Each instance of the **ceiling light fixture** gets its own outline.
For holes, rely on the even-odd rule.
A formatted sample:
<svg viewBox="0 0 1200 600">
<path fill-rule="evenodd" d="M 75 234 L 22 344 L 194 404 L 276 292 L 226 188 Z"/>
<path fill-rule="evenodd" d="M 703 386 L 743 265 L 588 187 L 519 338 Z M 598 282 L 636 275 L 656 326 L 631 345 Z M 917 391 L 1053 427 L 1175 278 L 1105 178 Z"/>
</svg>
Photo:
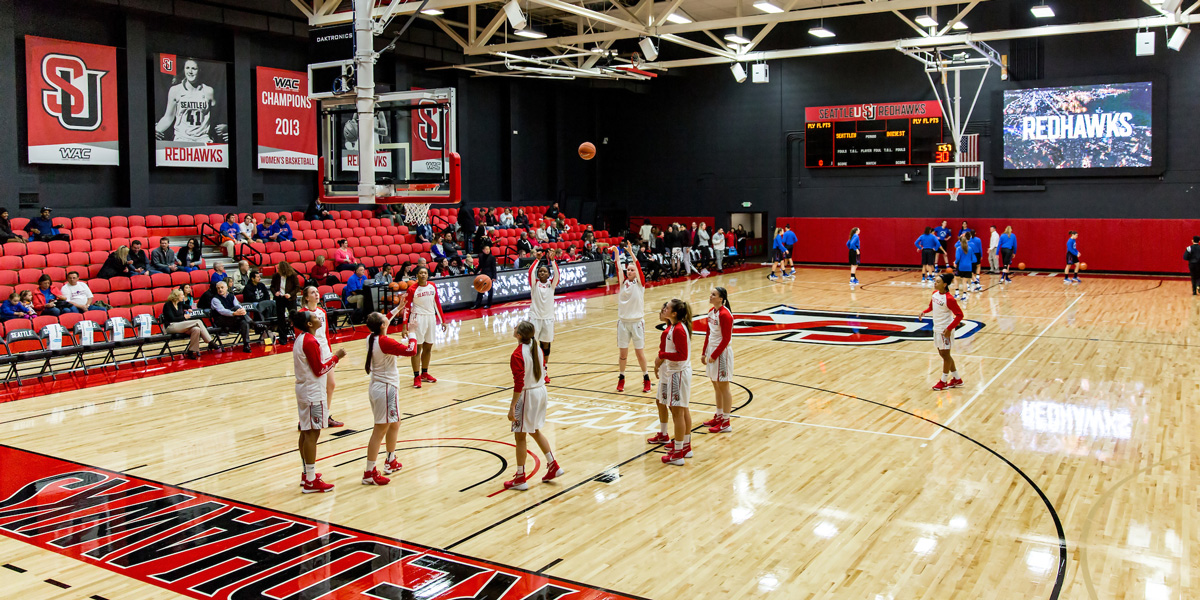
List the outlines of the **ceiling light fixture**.
<svg viewBox="0 0 1200 600">
<path fill-rule="evenodd" d="M 917 24 L 926 27 L 935 27 L 938 25 L 938 21 L 929 15 L 928 14 L 924 14 L 919 16 L 914 19 Z"/>
<path fill-rule="evenodd" d="M 725 34 L 724 38 L 726 41 L 735 43 L 740 44 L 750 44 L 752 41 L 735 33 Z"/>
<path fill-rule="evenodd" d="M 1031 13 L 1037 18 L 1050 18 L 1055 16 L 1053 9 L 1049 5 L 1041 4 L 1031 7 Z"/>
<path fill-rule="evenodd" d="M 685 13 L 681 10 L 677 9 L 666 16 L 666 21 L 676 24 L 688 24 L 693 23 L 693 20 Z"/>
<path fill-rule="evenodd" d="M 962 21 L 958 21 L 953 24 L 951 28 L 954 30 L 966 30 L 970 27 Z"/>
<path fill-rule="evenodd" d="M 786 11 L 766 0 L 761 0 L 753 4 L 754 7 L 766 13 L 781 13 Z"/>
<path fill-rule="evenodd" d="M 529 28 L 522 28 L 515 31 L 514 35 L 531 39 L 543 39 L 547 37 L 545 33 Z"/>
<path fill-rule="evenodd" d="M 835 37 L 835 33 L 821 26 L 811 28 L 808 32 L 809 34 L 819 38 L 830 38 Z"/>
<path fill-rule="evenodd" d="M 425 15 L 434 16 L 439 16 L 444 14 L 444 11 L 436 8 L 426 8 L 420 12 Z"/>
</svg>

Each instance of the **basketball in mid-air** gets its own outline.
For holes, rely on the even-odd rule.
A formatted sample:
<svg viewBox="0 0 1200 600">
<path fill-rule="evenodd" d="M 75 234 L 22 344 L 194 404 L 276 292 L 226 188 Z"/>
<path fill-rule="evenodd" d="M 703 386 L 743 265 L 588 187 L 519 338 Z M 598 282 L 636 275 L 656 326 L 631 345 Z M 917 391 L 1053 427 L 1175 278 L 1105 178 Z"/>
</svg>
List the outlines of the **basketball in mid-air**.
<svg viewBox="0 0 1200 600">
<path fill-rule="evenodd" d="M 1081 262 L 1079 265 L 1079 269 L 1082 270 L 1087 270 L 1087 263 Z"/>
<path fill-rule="evenodd" d="M 480 293 L 484 293 L 491 289 L 492 285 L 492 281 L 489 276 L 481 274 L 474 279 L 473 286 L 476 291 Z"/>
<path fill-rule="evenodd" d="M 1017 265 L 1018 270 L 1024 270 L 1026 265 L 1024 264 L 1026 263 L 1022 262 Z"/>
<path fill-rule="evenodd" d="M 578 151 L 580 157 L 585 160 L 591 160 L 596 154 L 596 147 L 590 142 L 584 142 L 579 146 Z"/>
</svg>

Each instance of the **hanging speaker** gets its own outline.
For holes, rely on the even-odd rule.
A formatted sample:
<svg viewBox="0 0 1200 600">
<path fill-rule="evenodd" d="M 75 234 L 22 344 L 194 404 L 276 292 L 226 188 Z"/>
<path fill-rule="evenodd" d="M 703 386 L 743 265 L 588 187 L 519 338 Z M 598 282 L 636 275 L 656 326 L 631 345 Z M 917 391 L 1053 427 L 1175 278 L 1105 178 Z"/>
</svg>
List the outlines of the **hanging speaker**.
<svg viewBox="0 0 1200 600">
<path fill-rule="evenodd" d="M 1155 54 L 1156 31 L 1140 31 L 1136 33 L 1136 43 L 1135 52 L 1136 56 L 1151 56 Z"/>
<path fill-rule="evenodd" d="M 638 45 L 642 52 L 643 56 L 649 61 L 655 61 L 658 57 L 658 51 L 653 42 L 652 38 L 648 37 L 642 37 L 640 40 Z"/>
<path fill-rule="evenodd" d="M 739 63 L 734 63 L 731 68 L 731 71 L 737 83 L 741 83 L 745 81 L 747 77 L 747 74 L 743 66 Z"/>
<path fill-rule="evenodd" d="M 751 74 L 751 79 L 752 83 L 769 83 L 769 71 L 767 63 L 757 63 L 752 65 Z"/>
<path fill-rule="evenodd" d="M 519 6 L 517 0 L 511 0 L 504 5 L 504 9 L 511 27 L 515 30 L 520 30 L 525 28 L 527 24 L 526 18 Z"/>
</svg>

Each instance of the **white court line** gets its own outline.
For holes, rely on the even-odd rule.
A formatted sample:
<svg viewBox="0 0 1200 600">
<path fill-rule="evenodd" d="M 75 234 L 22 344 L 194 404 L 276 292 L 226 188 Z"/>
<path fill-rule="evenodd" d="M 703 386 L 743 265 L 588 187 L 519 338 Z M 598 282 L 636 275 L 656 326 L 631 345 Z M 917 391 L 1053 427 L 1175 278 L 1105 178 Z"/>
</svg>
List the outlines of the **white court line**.
<svg viewBox="0 0 1200 600">
<path fill-rule="evenodd" d="M 907 438 L 926 441 L 930 438 L 875 431 L 816 424 L 749 416 L 745 415 L 731 414 L 730 417 L 736 418 L 778 423 L 792 424 L 807 427 L 812 427 L 870 434 Z M 648 408 L 654 404 L 637 403 L 612 399 L 555 392 L 551 392 L 553 395 L 567 397 L 586 399 L 601 402 L 610 402 Z"/>
<path fill-rule="evenodd" d="M 905 353 L 920 354 L 918 355 L 933 356 L 926 350 L 904 350 L 867 345 L 859 346 L 851 346 L 847 345 L 846 348 L 853 351 L 868 350 Z M 768 343 L 775 343 L 775 340 L 765 336 L 737 336 L 738 342 L 745 341 Z M 962 358 L 1001 360 L 1010 360 L 1010 358 L 968 354 L 961 354 Z M 797 344 L 801 346 L 806 344 Z"/>
<path fill-rule="evenodd" d="M 1084 294 L 1080 294 L 1076 299 L 1069 304 L 1065 309 L 1016 355 L 1002 368 L 996 373 L 965 403 L 946 420 L 941 424 L 947 427 L 960 415 L 995 381 L 1022 355 L 1055 325 L 1055 323 L 1065 315 L 1083 298 Z M 931 440 L 935 438 L 945 429 L 939 428 L 933 435 L 927 439 Z"/>
<path fill-rule="evenodd" d="M 499 386 L 491 384 L 487 384 L 472 382 L 459 381 L 455 380 L 451 380 L 444 378 L 439 378 L 438 381 L 441 382 L 443 381 L 453 383 L 465 385 L 472 385 L 476 386 L 493 388 L 498 389 L 506 389 L 512 386 Z"/>
</svg>

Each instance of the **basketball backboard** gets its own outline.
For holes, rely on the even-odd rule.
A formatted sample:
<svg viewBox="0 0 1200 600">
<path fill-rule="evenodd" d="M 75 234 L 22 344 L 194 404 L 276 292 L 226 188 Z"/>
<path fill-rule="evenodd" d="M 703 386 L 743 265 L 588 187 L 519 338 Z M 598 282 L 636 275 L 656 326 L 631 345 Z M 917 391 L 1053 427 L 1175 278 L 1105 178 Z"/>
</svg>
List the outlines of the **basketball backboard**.
<svg viewBox="0 0 1200 600">
<path fill-rule="evenodd" d="M 927 190 L 929 195 L 948 195 L 952 201 L 957 201 L 959 195 L 983 195 L 985 186 L 983 162 L 954 162 L 950 163 L 937 163 L 929 164 Z"/>
</svg>

